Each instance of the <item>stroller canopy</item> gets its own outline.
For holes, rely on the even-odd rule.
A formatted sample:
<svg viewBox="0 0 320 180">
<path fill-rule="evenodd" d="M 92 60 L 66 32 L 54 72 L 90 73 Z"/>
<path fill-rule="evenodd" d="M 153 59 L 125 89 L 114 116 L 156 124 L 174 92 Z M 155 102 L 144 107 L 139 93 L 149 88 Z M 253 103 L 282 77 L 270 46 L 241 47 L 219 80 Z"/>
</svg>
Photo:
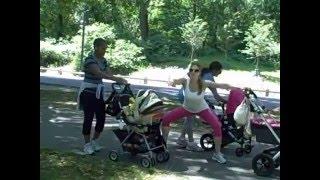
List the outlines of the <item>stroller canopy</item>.
<svg viewBox="0 0 320 180">
<path fill-rule="evenodd" d="M 123 107 L 125 115 L 126 115 L 128 120 L 135 123 L 140 124 L 152 124 L 152 120 L 153 120 L 149 115 L 160 109 L 162 109 L 163 102 L 157 95 L 154 91 L 149 89 L 150 90 L 143 91 L 145 90 L 139 90 L 135 98 L 130 98 L 130 101 L 128 106 Z M 142 118 L 144 117 L 149 117 L 147 118 Z"/>
</svg>

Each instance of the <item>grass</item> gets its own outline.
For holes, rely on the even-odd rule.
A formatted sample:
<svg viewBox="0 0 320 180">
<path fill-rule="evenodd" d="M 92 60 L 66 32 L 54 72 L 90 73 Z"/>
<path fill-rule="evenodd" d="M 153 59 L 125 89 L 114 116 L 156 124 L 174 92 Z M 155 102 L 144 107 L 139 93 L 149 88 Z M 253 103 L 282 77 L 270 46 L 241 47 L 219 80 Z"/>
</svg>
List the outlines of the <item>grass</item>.
<svg viewBox="0 0 320 180">
<path fill-rule="evenodd" d="M 207 67 L 213 61 L 218 61 L 222 64 L 223 68 L 227 71 L 231 70 L 238 71 L 250 71 L 248 72 L 254 71 L 255 67 L 255 64 L 246 60 L 242 60 L 236 59 L 230 57 L 226 58 L 225 57 L 224 55 L 220 53 L 216 53 L 215 55 L 198 57 L 199 62 L 202 66 Z M 172 57 L 170 58 L 156 61 L 151 63 L 152 66 L 157 67 L 163 68 L 175 66 L 181 68 L 187 68 L 188 64 L 190 60 L 186 57 Z M 277 83 L 281 82 L 280 81 L 280 70 L 275 68 L 270 65 L 261 64 L 260 67 L 261 77 L 266 81 Z"/>
<path fill-rule="evenodd" d="M 89 156 L 84 156 L 76 154 L 70 152 L 66 152 L 58 150 L 40 148 L 40 179 L 45 180 L 62 179 L 60 180 L 75 179 L 81 180 L 94 179 L 135 179 L 139 180 L 146 179 L 154 179 L 171 173 L 162 170 L 156 169 L 152 167 L 147 169 L 141 167 L 135 163 L 114 162 L 109 160 L 102 159 L 101 157 Z"/>
<path fill-rule="evenodd" d="M 233 58 L 229 56 L 227 58 L 223 55 L 225 54 L 219 53 L 218 52 L 213 55 L 202 56 L 197 58 L 199 61 L 203 66 L 207 66 L 213 61 L 220 61 L 223 66 L 225 70 L 232 70 L 249 71 L 253 71 L 255 68 L 255 64 L 252 62 L 247 61 L 249 60 L 237 59 Z M 180 68 L 186 68 L 190 60 L 188 57 L 170 57 L 172 58 L 165 59 L 161 59 L 151 63 L 152 66 L 165 68 L 164 67 L 176 66 Z M 261 71 L 271 72 L 275 72 L 276 70 L 275 68 L 270 65 L 267 65 L 261 64 L 261 66 L 259 67 Z"/>
<path fill-rule="evenodd" d="M 280 81 L 280 70 L 276 70 L 278 71 L 272 72 L 265 71 L 261 72 L 261 76 L 267 81 L 269 81 L 279 83 Z"/>
</svg>

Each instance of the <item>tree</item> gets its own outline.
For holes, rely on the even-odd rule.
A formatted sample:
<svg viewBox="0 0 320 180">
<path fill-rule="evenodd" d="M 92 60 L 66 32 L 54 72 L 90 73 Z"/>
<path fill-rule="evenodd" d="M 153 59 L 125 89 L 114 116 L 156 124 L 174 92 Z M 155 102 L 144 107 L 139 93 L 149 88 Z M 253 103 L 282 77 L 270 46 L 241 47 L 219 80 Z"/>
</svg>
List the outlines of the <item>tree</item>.
<svg viewBox="0 0 320 180">
<path fill-rule="evenodd" d="M 241 44 L 243 39 L 243 31 L 240 29 L 242 28 L 240 24 L 241 22 L 241 17 L 239 12 L 237 12 L 230 18 L 228 22 L 223 25 L 222 27 L 218 26 L 217 29 L 216 33 L 217 39 L 217 48 L 224 52 L 225 56 L 226 58 L 227 56 L 229 51 L 239 44 Z"/>
<path fill-rule="evenodd" d="M 59 40 L 60 38 L 65 39 L 71 39 L 78 31 L 80 27 L 80 23 L 79 22 L 74 15 L 78 7 L 78 4 L 76 0 L 64 1 L 66 0 L 41 0 L 40 3 L 40 38 L 43 39 L 50 37 Z"/>
<path fill-rule="evenodd" d="M 151 0 L 137 0 L 137 4 L 139 8 L 139 18 L 140 22 L 139 26 L 142 40 L 145 41 L 147 40 L 149 32 L 148 14 L 148 9 L 150 1 Z"/>
<path fill-rule="evenodd" d="M 267 60 L 271 58 L 271 57 L 278 56 L 280 53 L 280 43 L 277 42 L 274 38 L 271 33 L 272 32 L 273 24 L 271 23 L 266 24 L 264 20 L 263 20 L 259 22 L 254 22 L 253 24 L 248 30 L 245 34 L 246 36 L 244 40 L 246 43 L 246 47 L 245 49 L 240 51 L 241 52 L 250 56 L 250 57 L 255 59 L 256 63 L 256 75 L 259 75 L 259 61 L 264 59 Z"/>
<path fill-rule="evenodd" d="M 184 38 L 185 42 L 189 44 L 191 47 L 191 61 L 192 61 L 194 56 L 194 52 L 202 47 L 208 33 L 208 27 L 207 23 L 203 21 L 203 20 L 196 16 L 195 19 L 185 24 L 180 28 L 182 31 L 182 37 Z"/>
</svg>

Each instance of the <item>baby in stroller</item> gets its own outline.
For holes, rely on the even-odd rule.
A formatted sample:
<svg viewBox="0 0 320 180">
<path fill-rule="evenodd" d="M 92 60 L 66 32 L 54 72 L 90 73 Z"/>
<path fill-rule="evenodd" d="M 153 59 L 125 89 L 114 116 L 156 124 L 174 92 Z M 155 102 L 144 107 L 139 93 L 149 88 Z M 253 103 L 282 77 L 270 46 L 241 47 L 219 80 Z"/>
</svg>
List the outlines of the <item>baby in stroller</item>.
<svg viewBox="0 0 320 180">
<path fill-rule="evenodd" d="M 153 90 L 148 90 L 144 91 L 140 90 L 135 97 L 130 88 L 130 84 L 122 85 L 114 83 L 112 85 L 113 91 L 106 102 L 107 106 L 106 111 L 109 115 L 117 117 L 119 121 L 119 128 L 113 130 L 114 134 L 116 135 L 120 142 L 123 152 L 128 152 L 132 155 L 135 155 L 139 153 L 149 155 L 146 157 L 141 157 L 140 164 L 144 167 L 149 167 L 154 166 L 156 162 L 161 163 L 169 160 L 169 154 L 166 149 L 166 145 L 160 132 L 160 123 L 159 121 L 162 116 L 163 110 L 163 102 L 158 97 Z M 113 150 L 108 153 L 109 160 L 117 161 L 119 156 L 118 151 Z"/>
<path fill-rule="evenodd" d="M 222 110 L 222 114 L 218 115 L 220 121 L 222 125 L 222 148 L 231 143 L 236 142 L 241 146 L 235 150 L 236 156 L 242 156 L 244 152 L 250 153 L 252 149 L 251 141 L 251 137 L 245 137 L 244 132 L 244 126 L 238 126 L 233 118 L 236 108 L 240 105 L 243 100 L 245 96 L 243 89 L 236 88 L 231 90 L 228 98 L 228 102 L 225 109 L 225 104 L 219 104 Z M 200 140 L 201 147 L 205 150 L 213 150 L 215 146 L 214 147 L 214 142 L 212 132 L 203 134 Z M 216 109 L 214 103 L 208 100 L 206 100 L 209 105 L 211 109 Z"/>
</svg>

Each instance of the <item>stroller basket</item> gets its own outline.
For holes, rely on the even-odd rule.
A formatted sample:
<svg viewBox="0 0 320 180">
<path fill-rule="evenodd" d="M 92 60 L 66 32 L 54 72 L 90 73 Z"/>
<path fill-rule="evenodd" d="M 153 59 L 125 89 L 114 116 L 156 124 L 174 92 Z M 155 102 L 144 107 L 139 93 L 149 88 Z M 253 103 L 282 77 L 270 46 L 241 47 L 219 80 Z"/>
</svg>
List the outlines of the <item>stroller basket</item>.
<svg viewBox="0 0 320 180">
<path fill-rule="evenodd" d="M 256 141 L 259 142 L 269 144 L 274 144 L 278 145 L 279 144 L 276 139 L 268 128 L 265 123 L 262 119 L 252 119 L 251 121 L 251 125 L 252 133 L 256 135 Z M 273 129 L 280 139 L 280 122 L 272 119 L 266 119 L 267 121 Z"/>
</svg>

